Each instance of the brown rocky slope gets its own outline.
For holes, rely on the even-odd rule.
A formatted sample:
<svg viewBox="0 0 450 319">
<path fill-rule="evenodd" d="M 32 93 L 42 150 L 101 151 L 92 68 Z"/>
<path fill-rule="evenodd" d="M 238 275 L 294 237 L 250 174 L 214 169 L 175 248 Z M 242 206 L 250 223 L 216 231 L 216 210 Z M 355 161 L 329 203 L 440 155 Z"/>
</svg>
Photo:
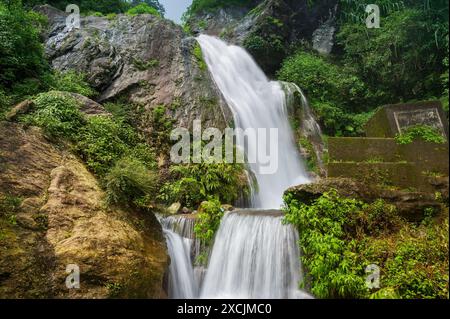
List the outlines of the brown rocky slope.
<svg viewBox="0 0 450 319">
<path fill-rule="evenodd" d="M 166 296 L 162 289 L 163 276 L 168 262 L 166 248 L 161 228 L 153 215 L 108 208 L 103 204 L 104 194 L 94 177 L 77 158 L 67 151 L 65 145 L 54 145 L 44 138 L 40 130 L 36 128 L 27 128 L 20 124 L 0 122 L 0 298 L 99 298 L 116 297 L 157 298 Z M 66 266 L 76 264 L 80 269 L 80 289 L 67 289 L 65 283 L 67 275 Z M 16 205 L 7 205 L 13 201 Z"/>
</svg>

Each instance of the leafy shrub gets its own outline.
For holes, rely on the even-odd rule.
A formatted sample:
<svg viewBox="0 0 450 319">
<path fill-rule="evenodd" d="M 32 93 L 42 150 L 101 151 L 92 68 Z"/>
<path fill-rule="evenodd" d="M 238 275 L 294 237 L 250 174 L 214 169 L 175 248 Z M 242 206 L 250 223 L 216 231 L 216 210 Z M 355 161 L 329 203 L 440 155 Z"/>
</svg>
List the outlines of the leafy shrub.
<svg viewBox="0 0 450 319">
<path fill-rule="evenodd" d="M 332 135 L 356 135 L 362 132 L 362 127 L 364 123 L 361 117 L 355 114 L 366 110 L 361 109 L 362 102 L 367 93 L 364 83 L 348 68 L 339 67 L 331 63 L 324 58 L 308 52 L 298 52 L 297 54 L 286 59 L 278 73 L 278 78 L 283 81 L 291 82 L 295 83 L 304 90 L 319 118 L 326 133 Z"/>
<path fill-rule="evenodd" d="M 203 244 L 207 246 L 211 244 L 218 229 L 220 225 L 221 220 L 224 214 L 224 211 L 221 207 L 221 203 L 216 199 L 210 199 L 212 200 L 202 202 L 199 208 L 199 212 L 197 218 L 194 228 L 196 238 L 201 240 Z"/>
<path fill-rule="evenodd" d="M 138 59 L 133 59 L 133 61 L 132 62 L 135 68 L 140 71 L 145 71 L 155 67 L 159 66 L 159 61 L 156 59 L 151 59 L 147 61 L 145 61 Z"/>
<path fill-rule="evenodd" d="M 171 168 L 171 172 L 175 175 L 176 180 L 172 182 L 168 182 L 162 187 L 159 198 L 168 203 L 179 202 L 191 208 L 196 208 L 201 202 L 206 201 L 211 198 L 216 198 L 223 203 L 234 203 L 243 194 L 248 193 L 248 188 L 247 181 L 245 177 L 244 167 L 240 164 L 210 164 L 203 163 L 199 164 L 178 165 Z"/>
<path fill-rule="evenodd" d="M 421 139 L 428 142 L 434 143 L 441 144 L 446 142 L 446 138 L 435 128 L 430 126 L 424 125 L 417 125 L 408 128 L 401 134 L 397 134 L 395 138 L 398 144 L 408 144 L 412 143 L 415 139 Z"/>
<path fill-rule="evenodd" d="M 200 69 L 200 70 L 204 71 L 207 70 L 207 65 L 203 57 L 202 49 L 198 43 L 196 43 L 193 49 L 193 51 L 192 53 L 196 59 L 198 65 Z"/>
<path fill-rule="evenodd" d="M 144 163 L 132 157 L 126 157 L 119 160 L 115 165 L 108 173 L 105 178 L 106 192 L 108 202 L 112 204 L 121 204 L 126 205 L 134 201 L 147 195 L 155 194 L 158 181 L 158 177 L 157 173 L 148 169 Z"/>
<path fill-rule="evenodd" d="M 110 13 L 106 15 L 106 18 L 109 20 L 113 20 L 117 18 L 117 14 L 115 13 Z"/>
<path fill-rule="evenodd" d="M 22 198 L 14 196 L 0 193 L 0 214 L 9 214 L 17 212 L 22 202 Z"/>
<path fill-rule="evenodd" d="M 214 11 L 221 8 L 236 6 L 242 7 L 243 6 L 250 6 L 254 5 L 258 1 L 252 0 L 193 0 L 191 5 L 184 14 L 183 19 L 185 22 L 191 17 L 199 13 L 204 12 L 209 12 Z"/>
<path fill-rule="evenodd" d="M 297 226 L 300 231 L 300 243 L 303 254 L 302 261 L 307 274 L 307 279 L 311 285 L 311 291 L 317 298 L 337 298 L 360 297 L 366 294 L 363 265 L 357 263 L 357 256 L 354 241 L 346 242 L 346 223 L 351 215 L 357 214 L 361 209 L 363 204 L 357 200 L 341 198 L 335 192 L 326 193 L 311 205 L 301 204 L 289 195 L 285 197 L 287 208 L 285 221 Z"/>
<path fill-rule="evenodd" d="M 312 293 L 318 298 L 356 298 L 448 298 L 448 211 L 444 213 L 446 217 L 442 219 L 438 216 L 431 221 L 424 222 L 418 226 L 407 222 L 398 216 L 395 208 L 380 199 L 368 205 L 358 200 L 340 197 L 334 190 L 325 194 L 309 205 L 299 202 L 292 193 L 285 194 L 286 212 L 285 221 L 298 227 L 300 235 L 299 245 L 303 253 L 302 260 L 306 273 L 306 285 L 310 286 Z M 365 285 L 365 279 L 367 275 L 364 271 L 365 267 L 372 264 L 379 266 L 381 273 L 381 289 L 371 292 Z"/>
<path fill-rule="evenodd" d="M 348 69 L 344 69 L 329 62 L 324 58 L 314 54 L 306 52 L 298 52 L 297 54 L 285 60 L 277 76 L 282 80 L 295 83 L 304 90 L 307 96 L 313 101 L 332 102 L 339 105 L 344 105 L 347 111 L 352 111 L 352 107 L 357 106 L 366 92 L 364 83 L 354 74 Z"/>
<path fill-rule="evenodd" d="M 92 97 L 97 94 L 95 90 L 91 88 L 89 84 L 86 82 L 84 74 L 73 71 L 64 72 L 64 73 L 56 71 L 53 77 L 53 82 L 51 86 L 54 90 L 71 92 L 76 93 L 83 95 L 87 97 Z"/>
<path fill-rule="evenodd" d="M 41 26 L 45 23 L 45 19 L 41 16 L 34 12 L 26 12 L 22 7 L 21 1 L 17 0 L 13 0 L 6 2 L 0 2 L 0 84 L 6 87 L 11 87 L 13 83 L 21 81 L 28 78 L 38 78 L 44 74 L 47 70 L 48 66 L 44 57 L 43 49 L 39 35 Z"/>
<path fill-rule="evenodd" d="M 35 107 L 35 113 L 24 116 L 24 121 L 28 123 L 42 127 L 44 129 L 45 133 L 54 138 L 59 137 L 73 139 L 84 122 L 83 116 L 79 110 L 78 102 L 75 99 L 60 92 L 51 91 L 49 92 L 40 94 L 34 99 Z"/>
<path fill-rule="evenodd" d="M 138 137 L 135 131 L 128 125 L 115 120 L 109 117 L 101 116 L 93 116 L 88 119 L 87 125 L 81 128 L 77 137 L 76 149 L 89 168 L 95 173 L 103 177 L 119 158 L 120 158 L 130 150 L 130 146 L 138 144 Z"/>
<path fill-rule="evenodd" d="M 163 105 L 158 105 L 152 110 L 151 125 L 152 130 L 150 135 L 151 143 L 155 148 L 159 150 L 163 150 L 167 149 L 170 145 L 170 134 L 173 128 L 174 120 L 170 117 L 166 115 L 166 107 Z"/>
<path fill-rule="evenodd" d="M 153 7 L 148 5 L 147 3 L 141 3 L 131 8 L 127 11 L 127 14 L 131 15 L 146 14 L 151 14 L 151 15 L 160 17 L 161 15 L 156 8 Z"/>
<path fill-rule="evenodd" d="M 343 50 L 343 63 L 355 67 L 359 75 L 368 86 L 372 100 L 379 105 L 387 103 L 394 103 L 442 95 L 443 90 L 440 80 L 441 75 L 446 69 L 442 62 L 446 53 L 445 43 L 448 36 L 448 3 L 442 2 L 431 6 L 435 11 L 423 9 L 428 6 L 420 6 L 411 1 L 399 10 L 385 10 L 382 28 L 367 29 L 364 23 L 349 21 L 343 23 L 337 35 L 337 41 Z M 411 67 L 403 67 L 407 64 Z"/>
</svg>

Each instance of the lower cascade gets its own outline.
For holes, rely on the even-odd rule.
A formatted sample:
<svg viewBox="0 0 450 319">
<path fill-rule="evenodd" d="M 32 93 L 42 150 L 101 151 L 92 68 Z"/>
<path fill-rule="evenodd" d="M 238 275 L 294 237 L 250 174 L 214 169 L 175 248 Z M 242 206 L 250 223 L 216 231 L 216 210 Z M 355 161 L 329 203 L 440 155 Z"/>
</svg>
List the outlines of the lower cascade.
<svg viewBox="0 0 450 319">
<path fill-rule="evenodd" d="M 308 294 L 298 288 L 302 279 L 297 231 L 293 226 L 282 224 L 283 214 L 278 210 L 282 204 L 282 194 L 290 186 L 311 182 L 301 160 L 288 119 L 288 105 L 292 92 L 283 90 L 284 84 L 268 80 L 251 56 L 242 48 L 230 45 L 214 37 L 202 35 L 197 38 L 201 47 L 209 70 L 215 82 L 233 113 L 235 126 L 244 130 L 248 128 L 261 129 L 278 129 L 278 137 L 276 155 L 278 159 L 278 168 L 274 174 L 261 174 L 261 163 L 250 163 L 249 168 L 255 177 L 258 187 L 252 190 L 251 209 L 235 211 L 226 213 L 222 220 L 209 255 L 208 265 L 206 269 L 193 266 L 200 251 L 200 243 L 195 240 L 193 232 L 195 219 L 184 216 L 172 216 L 161 219 L 167 241 L 171 262 L 169 273 L 169 297 L 181 299 L 198 298 L 227 298 L 256 299 L 311 298 Z M 252 145 L 237 136 L 237 146 L 250 152 L 256 152 L 257 145 Z"/>
<path fill-rule="evenodd" d="M 203 279 L 201 267 L 194 267 L 196 241 L 182 236 L 187 234 L 185 226 L 187 221 L 193 220 L 184 216 L 171 216 L 161 220 L 166 237 L 171 263 L 169 269 L 168 289 L 170 298 L 181 299 L 205 298 L 210 299 L 255 299 L 312 298 L 308 294 L 300 290 L 298 286 L 302 279 L 299 251 L 297 247 L 298 233 L 292 226 L 282 224 L 282 214 L 278 211 L 263 211 L 242 210 L 225 214 L 215 239 L 215 243 L 212 249 L 206 273 Z"/>
<path fill-rule="evenodd" d="M 221 223 L 212 252 L 205 279 L 201 289 L 200 298 L 238 298 L 242 299 L 289 298 L 297 298 L 307 296 L 297 288 L 301 279 L 298 248 L 297 247 L 298 235 L 294 227 L 282 225 L 280 214 L 248 213 L 231 212 L 224 217 Z"/>
</svg>

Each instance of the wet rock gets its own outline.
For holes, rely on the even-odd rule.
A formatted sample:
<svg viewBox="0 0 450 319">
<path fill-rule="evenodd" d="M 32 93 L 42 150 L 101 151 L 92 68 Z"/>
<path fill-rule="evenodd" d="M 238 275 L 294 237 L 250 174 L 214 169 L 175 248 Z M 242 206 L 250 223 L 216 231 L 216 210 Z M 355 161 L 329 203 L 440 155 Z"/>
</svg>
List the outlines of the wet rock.
<svg viewBox="0 0 450 319">
<path fill-rule="evenodd" d="M 125 97 L 135 107 L 131 111 L 139 115 L 134 124 L 145 133 L 150 133 L 152 110 L 158 106 L 164 106 L 168 117 L 173 118 L 178 126 L 190 128 L 194 119 L 201 119 L 204 127 L 215 127 L 223 129 L 232 121 L 232 116 L 210 76 L 208 71 L 194 54 L 196 40 L 187 36 L 180 26 L 168 20 L 146 14 L 137 16 L 119 15 L 113 19 L 102 17 L 81 17 L 81 29 L 68 29 L 65 24 L 66 13 L 47 6 L 39 6 L 34 9 L 48 16 L 49 28 L 45 35 L 45 51 L 54 69 L 61 71 L 72 70 L 85 73 L 88 81 L 100 94 L 97 102 L 116 101 Z"/>
<path fill-rule="evenodd" d="M 162 281 L 168 261 L 165 242 L 161 228 L 154 215 L 105 207 L 104 200 L 105 195 L 95 178 L 76 157 L 63 149 L 52 145 L 41 135 L 41 130 L 7 122 L 0 122 L 0 198 L 6 194 L 22 201 L 16 212 L 0 213 L 0 274 L 8 274 L 0 277 L 0 298 L 106 298 L 111 297 L 144 298 L 163 298 Z M 71 264 L 76 264 L 80 268 L 81 288 L 68 290 L 65 284 L 67 274 L 66 267 Z"/>
<path fill-rule="evenodd" d="M 388 189 L 372 185 L 346 178 L 327 178 L 318 180 L 314 183 L 295 186 L 287 190 L 285 194 L 288 194 L 303 203 L 310 204 L 321 196 L 326 192 L 333 190 L 337 191 L 340 196 L 358 199 L 369 203 L 381 198 L 388 203 L 396 206 L 399 215 L 411 221 L 419 221 L 423 219 L 430 210 L 435 211 L 439 211 L 442 207 L 442 200 L 436 198 L 436 194 L 432 192 L 423 192 L 395 189 Z M 443 188 L 447 188 L 448 194 L 448 182 Z"/>
<path fill-rule="evenodd" d="M 192 214 L 192 210 L 188 209 L 190 208 L 184 207 L 181 209 L 181 214 Z"/>
<path fill-rule="evenodd" d="M 232 5 L 227 8 L 210 12 L 201 12 L 196 16 L 187 21 L 194 32 L 200 32 L 223 37 L 233 43 L 246 47 L 266 73 L 273 75 L 289 52 L 290 45 L 295 42 L 306 41 L 314 45 L 318 51 L 331 52 L 334 45 L 334 36 L 335 30 L 334 19 L 337 9 L 338 0 L 322 0 L 313 2 L 306 0 L 269 0 L 263 1 L 259 0 L 241 5 Z"/>
</svg>

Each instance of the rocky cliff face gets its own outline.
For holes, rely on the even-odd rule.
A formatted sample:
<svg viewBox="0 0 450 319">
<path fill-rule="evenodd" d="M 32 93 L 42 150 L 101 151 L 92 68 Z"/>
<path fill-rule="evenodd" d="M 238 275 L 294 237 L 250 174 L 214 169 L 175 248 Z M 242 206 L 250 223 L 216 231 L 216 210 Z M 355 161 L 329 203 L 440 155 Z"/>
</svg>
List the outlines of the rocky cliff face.
<svg viewBox="0 0 450 319">
<path fill-rule="evenodd" d="M 115 297 L 152 298 L 165 297 L 162 288 L 163 277 L 168 261 L 165 244 L 161 229 L 154 216 L 108 208 L 103 203 L 104 194 L 93 175 L 62 145 L 54 145 L 44 138 L 38 128 L 26 128 L 19 124 L 0 122 L 0 298 L 100 298 Z M 80 289 L 66 289 L 66 266 L 76 264 L 80 270 Z"/>
<path fill-rule="evenodd" d="M 310 43 L 312 47 L 322 54 L 328 54 L 332 51 L 335 31 L 335 18 L 338 7 L 338 0 L 323 0 L 311 2 L 306 0 L 266 0 L 262 1 L 255 1 L 252 6 L 234 6 L 208 12 L 202 12 L 191 18 L 188 22 L 192 31 L 196 33 L 202 32 L 223 37 L 239 45 L 246 47 L 260 65 L 269 75 L 274 73 L 279 67 L 281 62 L 288 55 L 291 44 L 303 41 Z"/>
<path fill-rule="evenodd" d="M 63 12 L 48 6 L 42 6 L 34 9 L 49 18 L 49 26 L 45 39 L 45 49 L 53 67 L 58 70 L 75 70 L 87 74 L 89 82 L 99 93 L 98 102 L 113 101 L 125 98 L 136 106 L 137 110 L 142 116 L 139 125 L 145 132 L 150 124 L 146 119 L 154 107 L 164 105 L 168 116 L 175 119 L 179 126 L 190 127 L 194 119 L 202 119 L 203 125 L 224 128 L 230 123 L 232 116 L 210 77 L 201 55 L 196 52 L 197 46 L 195 39 L 186 35 L 181 27 L 168 20 L 150 15 L 139 15 L 135 16 L 121 15 L 109 19 L 105 17 L 82 17 L 80 29 L 69 29 L 66 25 L 67 15 Z"/>
</svg>

